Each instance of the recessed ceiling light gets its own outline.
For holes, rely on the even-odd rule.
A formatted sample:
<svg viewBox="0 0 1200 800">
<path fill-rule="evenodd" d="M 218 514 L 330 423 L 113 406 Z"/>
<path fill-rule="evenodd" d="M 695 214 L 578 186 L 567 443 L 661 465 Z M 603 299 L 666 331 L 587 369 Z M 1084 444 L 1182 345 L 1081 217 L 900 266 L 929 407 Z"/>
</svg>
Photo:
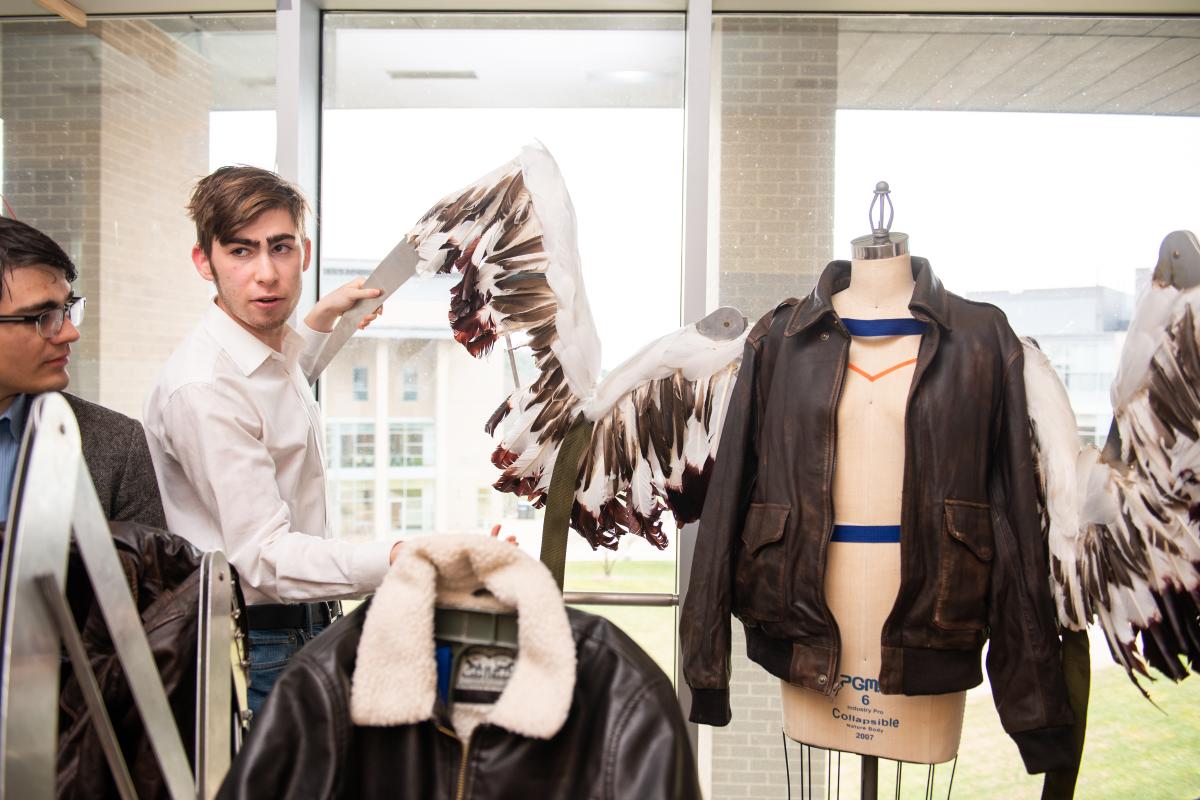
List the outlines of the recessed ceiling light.
<svg viewBox="0 0 1200 800">
<path fill-rule="evenodd" d="M 587 77 L 591 80 L 606 81 L 633 84 L 651 82 L 662 77 L 661 73 L 645 70 L 608 70 L 604 71 L 589 72 Z"/>
<path fill-rule="evenodd" d="M 472 70 L 387 70 L 389 77 L 395 80 L 443 80 L 450 79 L 473 80 L 478 79 L 477 73 Z"/>
</svg>

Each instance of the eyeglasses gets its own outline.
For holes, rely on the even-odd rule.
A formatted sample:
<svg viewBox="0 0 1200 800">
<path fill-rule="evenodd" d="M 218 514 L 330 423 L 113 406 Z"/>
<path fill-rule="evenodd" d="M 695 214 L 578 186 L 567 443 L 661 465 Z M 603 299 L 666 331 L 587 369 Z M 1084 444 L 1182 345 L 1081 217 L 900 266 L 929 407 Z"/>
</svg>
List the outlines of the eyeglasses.
<svg viewBox="0 0 1200 800">
<path fill-rule="evenodd" d="M 65 319 L 69 319 L 73 326 L 78 326 L 82 323 L 84 316 L 85 297 L 71 297 L 63 306 L 51 309 L 35 315 L 16 315 L 0 316 L 0 323 L 34 323 L 40 336 L 45 339 L 50 340 L 59 335 L 63 327 Z"/>
</svg>

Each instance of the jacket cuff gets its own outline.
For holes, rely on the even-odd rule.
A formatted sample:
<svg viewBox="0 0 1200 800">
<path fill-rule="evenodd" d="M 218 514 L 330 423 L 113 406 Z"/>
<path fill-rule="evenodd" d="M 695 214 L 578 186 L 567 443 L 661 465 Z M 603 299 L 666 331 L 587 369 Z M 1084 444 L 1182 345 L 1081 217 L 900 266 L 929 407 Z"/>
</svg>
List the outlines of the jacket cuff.
<svg viewBox="0 0 1200 800">
<path fill-rule="evenodd" d="M 716 726 L 725 726 L 731 721 L 731 712 L 729 704 L 729 689 L 692 689 L 692 699 L 689 720 L 694 723 Z"/>
<path fill-rule="evenodd" d="M 1019 732 L 1009 734 L 1017 745 L 1028 773 L 1035 774 L 1058 770 L 1070 769 L 1076 766 L 1076 750 L 1073 726 L 1067 725 Z"/>
</svg>

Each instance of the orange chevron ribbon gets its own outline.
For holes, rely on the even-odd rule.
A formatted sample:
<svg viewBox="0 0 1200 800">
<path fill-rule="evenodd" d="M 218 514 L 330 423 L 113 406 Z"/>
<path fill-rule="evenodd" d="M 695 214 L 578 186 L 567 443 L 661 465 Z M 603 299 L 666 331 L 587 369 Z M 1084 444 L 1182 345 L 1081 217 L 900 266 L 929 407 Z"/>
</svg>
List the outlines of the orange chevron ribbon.
<svg viewBox="0 0 1200 800">
<path fill-rule="evenodd" d="M 887 375 L 895 371 L 916 363 L 917 359 L 913 358 L 894 365 L 878 373 L 873 375 L 853 364 L 848 364 L 848 368 L 859 374 L 872 383 Z"/>
</svg>

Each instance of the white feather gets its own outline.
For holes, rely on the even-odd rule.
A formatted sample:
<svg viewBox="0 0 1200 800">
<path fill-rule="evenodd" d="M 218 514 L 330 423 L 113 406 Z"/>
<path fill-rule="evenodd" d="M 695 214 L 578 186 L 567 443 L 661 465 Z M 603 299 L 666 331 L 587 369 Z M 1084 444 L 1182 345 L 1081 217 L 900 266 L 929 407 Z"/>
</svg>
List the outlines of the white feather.
<svg viewBox="0 0 1200 800">
<path fill-rule="evenodd" d="M 583 405 L 583 413 L 588 419 L 596 420 L 608 413 L 617 401 L 638 386 L 648 381 L 661 379 L 679 370 L 686 380 L 694 381 L 707 376 L 740 357 L 748 331 L 730 340 L 721 341 L 710 339 L 699 332 L 694 325 L 687 325 L 650 343 L 611 371 L 597 389 L 594 396 Z"/>
<path fill-rule="evenodd" d="M 546 271 L 547 280 L 557 299 L 556 327 L 559 339 L 552 346 L 572 393 L 584 400 L 592 395 L 600 368 L 600 344 L 586 295 L 577 243 L 577 226 L 575 212 L 558 167 L 550 153 L 540 144 L 525 146 L 519 158 L 524 173 L 525 185 L 533 199 L 535 209 L 542 226 L 544 248 L 555 268 Z"/>
</svg>

